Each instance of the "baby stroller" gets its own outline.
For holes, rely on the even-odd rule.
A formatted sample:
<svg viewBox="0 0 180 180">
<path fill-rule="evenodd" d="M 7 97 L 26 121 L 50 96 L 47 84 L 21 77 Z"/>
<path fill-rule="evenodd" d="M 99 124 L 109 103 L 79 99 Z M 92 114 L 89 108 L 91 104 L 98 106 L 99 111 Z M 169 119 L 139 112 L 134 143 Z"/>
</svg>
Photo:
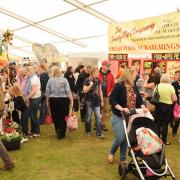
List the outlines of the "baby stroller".
<svg viewBox="0 0 180 180">
<path fill-rule="evenodd" d="M 138 177 L 142 180 L 146 180 L 150 179 L 155 180 L 160 178 L 164 176 L 171 176 L 174 180 L 176 179 L 168 164 L 166 159 L 165 158 L 165 154 L 164 145 L 162 145 L 162 149 L 160 152 L 149 155 L 144 155 L 141 150 L 135 150 L 136 145 L 137 147 L 137 142 L 136 131 L 137 129 L 142 127 L 151 129 L 151 130 L 157 134 L 157 128 L 155 124 L 152 120 L 152 119 L 145 117 L 138 117 L 133 120 L 129 133 L 129 135 L 127 131 L 126 121 L 127 117 L 128 117 L 136 113 L 136 109 L 132 109 L 129 114 L 122 113 L 123 117 L 123 123 L 128 146 L 129 150 L 129 153 L 128 153 L 131 158 L 125 171 L 121 164 L 119 165 L 118 169 L 121 179 L 125 178 L 126 173 L 130 173 Z"/>
</svg>

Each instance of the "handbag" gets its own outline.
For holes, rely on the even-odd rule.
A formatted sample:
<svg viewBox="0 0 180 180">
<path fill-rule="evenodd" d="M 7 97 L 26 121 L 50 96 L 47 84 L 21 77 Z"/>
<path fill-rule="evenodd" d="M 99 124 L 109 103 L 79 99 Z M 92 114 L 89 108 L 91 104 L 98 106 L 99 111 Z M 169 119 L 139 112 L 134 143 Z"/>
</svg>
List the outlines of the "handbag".
<svg viewBox="0 0 180 180">
<path fill-rule="evenodd" d="M 53 122 L 52 116 L 51 116 L 48 114 L 47 114 L 45 119 L 45 123 L 48 125 L 52 124 Z"/>
<path fill-rule="evenodd" d="M 178 122 L 180 119 L 180 105 L 177 103 L 176 103 L 173 110 L 174 120 L 176 122 Z"/>
<path fill-rule="evenodd" d="M 45 124 L 49 125 L 53 123 L 53 119 L 50 112 L 50 108 L 48 106 L 48 111 L 45 118 Z"/>
<path fill-rule="evenodd" d="M 159 101 L 160 96 L 158 92 L 158 84 L 155 90 L 152 95 L 152 98 L 150 99 L 150 103 L 156 105 L 160 102 Z"/>
<path fill-rule="evenodd" d="M 73 108 L 72 108 L 69 113 L 69 115 L 65 117 L 65 121 L 67 122 L 67 128 L 72 131 L 72 130 L 76 130 L 78 127 L 78 120 L 74 113 L 74 112 Z"/>
</svg>

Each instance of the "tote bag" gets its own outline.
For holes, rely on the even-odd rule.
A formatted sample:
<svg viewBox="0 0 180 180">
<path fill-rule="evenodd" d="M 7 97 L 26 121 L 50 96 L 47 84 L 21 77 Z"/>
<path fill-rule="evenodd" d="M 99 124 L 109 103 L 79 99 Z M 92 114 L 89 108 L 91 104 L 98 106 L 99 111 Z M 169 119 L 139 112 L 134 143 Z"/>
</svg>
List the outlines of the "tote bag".
<svg viewBox="0 0 180 180">
<path fill-rule="evenodd" d="M 68 116 L 65 117 L 65 121 L 67 122 L 67 128 L 72 131 L 72 130 L 76 130 L 78 127 L 78 120 L 74 113 L 74 111 L 75 110 L 71 109 Z"/>
<path fill-rule="evenodd" d="M 177 122 L 180 120 L 180 106 L 177 102 L 174 107 L 173 113 L 174 117 L 174 121 Z"/>
<path fill-rule="evenodd" d="M 152 97 L 150 101 L 150 103 L 155 105 L 159 103 L 159 100 L 160 96 L 158 92 L 158 84 L 155 90 L 152 95 Z"/>
</svg>

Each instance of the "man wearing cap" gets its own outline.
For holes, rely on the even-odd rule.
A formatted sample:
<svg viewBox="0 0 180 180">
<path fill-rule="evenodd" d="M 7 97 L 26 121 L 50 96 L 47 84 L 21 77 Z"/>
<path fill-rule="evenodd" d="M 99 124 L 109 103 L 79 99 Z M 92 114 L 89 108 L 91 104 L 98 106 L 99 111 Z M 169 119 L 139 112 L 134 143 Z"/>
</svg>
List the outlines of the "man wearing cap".
<svg viewBox="0 0 180 180">
<path fill-rule="evenodd" d="M 110 69 L 110 65 L 111 65 L 109 61 L 105 60 L 102 62 L 102 66 L 100 70 L 99 77 L 100 82 L 102 85 L 103 97 L 104 103 L 102 117 L 101 121 L 102 125 L 102 129 L 106 131 L 107 130 L 105 124 L 105 122 L 108 118 L 109 120 L 110 115 L 110 111 L 109 98 L 108 98 L 111 93 L 115 83 L 113 74 L 111 73 Z"/>
</svg>

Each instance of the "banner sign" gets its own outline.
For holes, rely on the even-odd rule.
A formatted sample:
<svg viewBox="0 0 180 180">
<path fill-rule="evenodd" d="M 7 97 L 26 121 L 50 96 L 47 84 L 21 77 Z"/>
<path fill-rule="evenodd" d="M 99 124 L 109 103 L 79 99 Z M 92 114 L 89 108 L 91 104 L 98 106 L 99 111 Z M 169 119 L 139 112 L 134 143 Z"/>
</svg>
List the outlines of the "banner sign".
<svg viewBox="0 0 180 180">
<path fill-rule="evenodd" d="M 156 53 L 152 54 L 152 59 L 155 60 L 180 60 L 180 53 Z"/>
<path fill-rule="evenodd" d="M 167 72 L 170 76 L 171 79 L 175 78 L 174 77 L 175 71 L 180 70 L 180 63 L 175 62 L 171 61 L 169 62 L 167 62 Z"/>
<path fill-rule="evenodd" d="M 161 53 L 180 52 L 180 12 L 175 12 L 177 13 L 172 13 L 160 16 L 153 17 L 145 19 L 121 23 L 113 23 L 109 25 L 109 30 L 108 34 L 109 42 L 109 54 L 130 53 Z"/>
<path fill-rule="evenodd" d="M 128 54 L 109 54 L 109 60 L 127 60 L 128 58 Z"/>
</svg>

